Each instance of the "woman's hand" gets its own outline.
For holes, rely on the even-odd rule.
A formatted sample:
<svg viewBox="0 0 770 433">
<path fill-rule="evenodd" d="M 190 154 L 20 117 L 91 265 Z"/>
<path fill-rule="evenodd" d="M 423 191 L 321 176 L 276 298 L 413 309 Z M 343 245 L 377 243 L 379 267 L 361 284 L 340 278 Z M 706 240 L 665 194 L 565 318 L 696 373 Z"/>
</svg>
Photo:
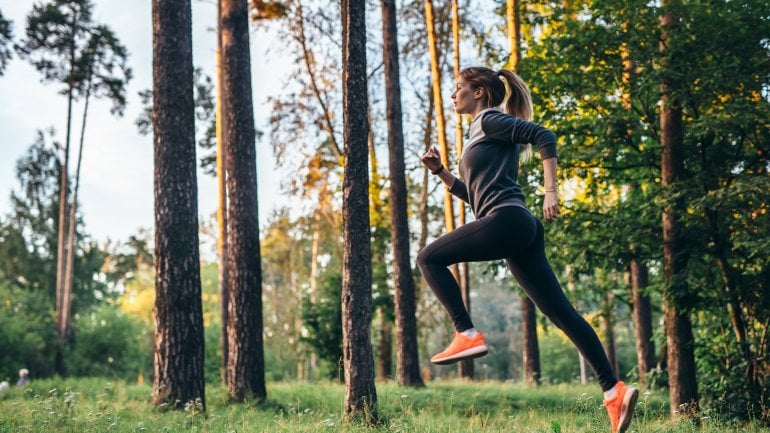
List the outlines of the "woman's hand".
<svg viewBox="0 0 770 433">
<path fill-rule="evenodd" d="M 543 210 L 545 219 L 550 222 L 556 219 L 560 215 L 559 211 L 558 200 L 558 195 L 555 189 L 550 191 L 546 191 L 543 206 Z"/>
<path fill-rule="evenodd" d="M 442 166 L 441 157 L 440 153 L 437 147 L 433 146 L 422 156 L 421 161 L 431 172 L 435 172 L 439 170 Z"/>
</svg>

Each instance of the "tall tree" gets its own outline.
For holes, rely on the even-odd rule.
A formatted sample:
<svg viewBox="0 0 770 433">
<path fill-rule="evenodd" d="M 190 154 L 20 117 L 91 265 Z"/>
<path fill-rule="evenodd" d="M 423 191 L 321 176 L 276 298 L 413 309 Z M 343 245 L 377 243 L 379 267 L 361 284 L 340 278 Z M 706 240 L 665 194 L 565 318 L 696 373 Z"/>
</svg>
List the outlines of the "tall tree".
<svg viewBox="0 0 770 433">
<path fill-rule="evenodd" d="M 508 63 L 515 71 L 518 66 L 521 57 L 521 43 L 520 45 L 521 35 L 519 7 L 520 0 L 506 0 L 506 9 L 507 27 L 509 46 L 509 58 Z"/>
<path fill-rule="evenodd" d="M 451 0 L 452 18 L 453 64 L 454 81 L 456 82 L 459 78 L 460 70 L 460 26 L 459 7 L 458 0 Z M 470 315 L 471 309 L 470 284 L 470 276 L 468 263 L 459 263 L 457 275 L 463 301 L 468 312 Z M 459 114 L 455 114 L 455 135 L 457 158 L 458 167 L 463 150 L 463 137 L 462 116 Z M 458 372 L 460 377 L 467 378 L 474 378 L 474 359 L 462 360 L 458 365 Z M 466 210 L 465 203 L 460 200 L 458 202 L 458 226 L 464 225 L 466 220 Z"/>
<path fill-rule="evenodd" d="M 81 167 L 89 104 L 91 97 L 100 98 L 108 98 L 113 102 L 112 113 L 122 115 L 126 104 L 126 88 L 132 76 L 131 70 L 127 65 L 128 52 L 120 42 L 110 28 L 104 25 L 98 25 L 91 31 L 90 38 L 78 60 L 79 67 L 85 75 L 84 92 L 83 96 L 84 104 L 77 160 L 75 172 L 72 202 L 68 205 L 69 211 L 67 234 L 66 255 L 65 272 L 62 290 L 62 320 L 65 324 L 69 322 L 73 292 L 73 285 L 76 232 L 75 230 Z"/>
<path fill-rule="evenodd" d="M 645 382 L 647 375 L 651 369 L 655 367 L 656 362 L 655 353 L 655 347 L 652 338 L 652 326 L 651 303 L 650 298 L 646 291 L 649 285 L 648 271 L 647 267 L 640 259 L 632 258 L 629 265 L 632 309 L 632 318 L 634 325 L 635 339 L 635 343 L 637 355 L 637 370 L 640 382 Z"/>
<path fill-rule="evenodd" d="M 420 370 L 417 338 L 415 284 L 411 269 L 410 242 L 407 211 L 407 195 L 402 118 L 399 54 L 397 31 L 397 16 L 395 0 L 382 0 L 383 38 L 384 43 L 383 58 L 385 74 L 390 181 L 391 239 L 394 257 L 393 261 L 395 289 L 396 357 L 396 372 L 398 384 L 408 386 L 423 386 Z"/>
<path fill-rule="evenodd" d="M 436 129 L 443 165 L 448 168 L 452 166 L 449 161 L 449 148 L 447 143 L 446 130 L 446 123 L 444 113 L 443 99 L 441 91 L 441 66 L 436 38 L 434 9 L 433 0 L 425 0 L 425 7 L 426 27 L 430 58 L 432 82 L 434 102 L 434 109 L 436 121 Z M 444 214 L 446 231 L 451 233 L 455 228 L 455 220 L 452 194 L 446 189 L 444 196 Z M 457 279 L 458 273 L 457 266 L 452 266 L 453 272 Z"/>
<path fill-rule="evenodd" d="M 524 293 L 520 293 L 520 303 L 522 322 L 522 348 L 524 381 L 528 384 L 538 385 L 540 383 L 541 373 L 536 317 L 536 309 L 532 300 Z M 519 0 L 506 0 L 506 12 L 509 48 L 509 66 L 514 72 L 518 71 L 521 54 L 521 28 L 519 6 Z"/>
<path fill-rule="evenodd" d="M 228 248 L 227 239 L 228 235 L 227 226 L 227 194 L 225 160 L 224 125 L 224 111 L 222 92 L 223 88 L 222 69 L 222 33 L 221 18 L 222 0 L 217 0 L 216 84 L 216 110 L 215 117 L 216 139 L 216 171 L 218 191 L 217 221 L 219 232 L 217 243 L 217 249 L 219 261 L 219 288 L 221 303 L 221 328 L 220 341 L 222 357 L 221 361 L 222 377 L 223 384 L 227 383 L 227 372 L 229 350 L 227 332 L 229 320 L 229 292 L 227 284 L 228 276 L 228 270 L 226 262 Z"/>
<path fill-rule="evenodd" d="M 153 118 L 155 153 L 155 260 L 156 278 L 155 321 L 156 327 L 152 400 L 155 405 L 165 404 L 180 408 L 191 401 L 205 408 L 205 396 L 203 362 L 204 347 L 198 238 L 198 221 L 196 165 L 194 123 L 191 4 L 189 0 L 153 0 L 152 8 L 153 30 Z"/>
<path fill-rule="evenodd" d="M 663 78 L 661 85 L 660 139 L 662 148 L 661 169 L 661 184 L 668 197 L 673 197 L 664 207 L 662 217 L 665 312 L 665 322 L 667 345 L 667 361 L 669 380 L 670 407 L 672 415 L 695 416 L 698 408 L 698 398 L 694 354 L 694 341 L 689 314 L 684 304 L 688 293 L 688 284 L 685 277 L 687 262 L 683 233 L 680 219 L 685 209 L 682 197 L 677 195 L 676 191 L 685 175 L 683 146 L 684 132 L 681 99 L 682 84 L 678 79 L 679 72 L 675 67 L 684 65 L 669 48 L 669 44 L 676 43 L 678 18 L 673 14 L 678 2 L 674 0 L 664 0 L 662 4 L 660 52 Z"/>
<path fill-rule="evenodd" d="M 83 48 L 87 44 L 92 27 L 92 3 L 88 0 L 52 0 L 47 3 L 36 3 L 27 18 L 26 37 L 20 44 L 18 48 L 19 53 L 30 61 L 36 69 L 42 73 L 45 80 L 65 84 L 64 92 L 67 96 L 67 125 L 60 185 L 57 253 L 56 290 L 57 331 L 61 339 L 65 338 L 68 332 L 68 315 L 64 308 L 66 302 L 64 290 L 67 222 L 67 208 L 69 201 L 69 158 L 73 101 L 82 94 L 85 77 L 79 61 Z M 57 370 L 64 375 L 63 355 L 60 350 L 56 357 Z"/>
<path fill-rule="evenodd" d="M 389 241 L 391 232 L 389 225 L 390 205 L 384 194 L 384 180 L 379 174 L 374 131 L 370 126 L 368 135 L 370 176 L 369 187 L 369 206 L 371 241 L 372 281 L 372 296 L 373 300 L 372 309 L 378 314 L 379 336 L 377 351 L 376 379 L 384 380 L 393 377 L 392 353 L 393 341 L 393 330 L 395 318 L 393 300 L 388 282 L 390 274 L 387 267 L 387 253 L 390 249 Z M 372 125 L 371 107 L 370 107 L 369 121 Z"/>
<path fill-rule="evenodd" d="M 227 108 L 223 118 L 228 207 L 228 242 L 227 256 L 229 301 L 228 312 L 228 356 L 227 381 L 230 397 L 238 401 L 250 396 L 262 399 L 266 398 L 262 310 L 262 283 L 260 254 L 255 141 L 250 61 L 248 7 L 246 0 L 222 0 L 220 23 L 222 34 L 221 58 L 222 78 L 222 105 Z"/>
<path fill-rule="evenodd" d="M 628 267 L 632 309 L 632 320 L 634 324 L 635 340 L 637 355 L 637 371 L 640 382 L 644 383 L 648 372 L 653 368 L 656 362 L 654 344 L 652 340 L 652 326 L 651 303 L 647 290 L 648 282 L 648 272 L 647 265 L 640 256 L 640 249 L 632 243 L 629 247 L 631 256 Z M 629 25 L 625 20 L 621 25 L 624 40 L 621 44 L 621 59 L 622 63 L 621 84 L 621 102 L 623 109 L 631 111 L 633 109 L 632 102 L 632 81 L 634 77 L 635 62 L 632 58 L 627 40 Z M 628 184 L 628 191 L 630 196 L 638 194 L 639 183 L 634 181 Z M 626 139 L 632 139 L 633 129 L 632 125 L 626 124 Z"/>
<path fill-rule="evenodd" d="M 369 126 L 366 63 L 366 41 L 365 2 L 361 0 L 342 0 L 343 117 L 344 127 L 345 158 L 343 188 L 343 288 L 342 295 L 343 357 L 346 388 L 344 406 L 346 416 L 376 416 L 377 397 L 374 382 L 374 366 L 370 335 L 372 297 L 371 292 L 371 270 L 369 212 L 368 192 L 369 180 L 367 164 Z"/>
</svg>

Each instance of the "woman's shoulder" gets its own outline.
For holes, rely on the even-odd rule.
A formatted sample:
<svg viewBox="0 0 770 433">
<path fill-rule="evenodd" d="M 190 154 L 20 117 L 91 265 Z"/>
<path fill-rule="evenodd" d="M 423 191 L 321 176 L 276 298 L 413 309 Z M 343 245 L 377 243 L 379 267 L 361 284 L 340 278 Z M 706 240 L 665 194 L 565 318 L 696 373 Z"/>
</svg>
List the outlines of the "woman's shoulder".
<svg viewBox="0 0 770 433">
<path fill-rule="evenodd" d="M 480 119 L 481 128 L 488 134 L 490 131 L 508 127 L 509 128 L 514 125 L 520 120 L 518 117 L 501 111 L 497 109 L 489 109 L 481 114 Z"/>
</svg>

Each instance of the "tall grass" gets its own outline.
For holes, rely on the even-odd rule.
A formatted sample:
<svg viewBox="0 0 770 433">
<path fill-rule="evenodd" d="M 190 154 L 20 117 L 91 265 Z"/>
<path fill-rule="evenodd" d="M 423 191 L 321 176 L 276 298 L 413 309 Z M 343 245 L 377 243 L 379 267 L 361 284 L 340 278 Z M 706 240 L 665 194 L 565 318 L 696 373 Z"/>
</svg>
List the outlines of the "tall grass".
<svg viewBox="0 0 770 433">
<path fill-rule="evenodd" d="M 391 383 L 379 383 L 377 387 L 379 424 L 371 428 L 345 421 L 342 412 L 344 386 L 334 383 L 272 383 L 268 385 L 269 400 L 263 402 L 249 401 L 242 403 L 230 403 L 222 386 L 207 386 L 207 411 L 203 413 L 198 405 L 188 404 L 185 410 L 173 411 L 156 408 L 149 404 L 150 386 L 98 379 L 50 379 L 31 382 L 25 390 L 13 390 L 0 398 L 0 432 L 210 432 L 214 433 L 249 432 L 410 432 L 423 433 L 432 432 L 536 432 L 540 433 L 609 432 L 609 423 L 601 403 L 601 395 L 597 386 L 569 385 L 546 386 L 534 389 L 521 385 L 497 382 L 434 382 L 422 389 L 403 388 Z M 770 432 L 756 425 L 725 420 L 714 414 L 702 417 L 700 427 L 688 421 L 671 421 L 668 416 L 668 404 L 662 392 L 642 394 L 630 432 L 646 433 L 679 432 L 725 433 L 730 432 Z"/>
</svg>

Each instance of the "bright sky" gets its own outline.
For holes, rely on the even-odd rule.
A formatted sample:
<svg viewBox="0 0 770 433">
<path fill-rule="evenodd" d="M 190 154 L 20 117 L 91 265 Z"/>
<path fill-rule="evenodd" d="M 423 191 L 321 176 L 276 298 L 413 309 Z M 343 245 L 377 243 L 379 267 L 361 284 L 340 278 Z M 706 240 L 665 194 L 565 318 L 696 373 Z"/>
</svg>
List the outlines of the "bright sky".
<svg viewBox="0 0 770 433">
<path fill-rule="evenodd" d="M 153 161 L 152 136 L 140 136 L 134 122 L 142 108 L 137 92 L 152 87 L 152 44 L 151 1 L 95 0 L 95 22 L 106 24 L 113 29 L 130 53 L 129 61 L 134 77 L 128 87 L 128 105 L 123 118 L 115 118 L 109 112 L 110 103 L 106 101 L 91 101 L 81 171 L 80 201 L 87 230 L 100 244 L 108 239 L 124 241 L 141 227 L 152 228 L 154 224 Z M 0 216 L 10 212 L 10 192 L 19 185 L 14 175 L 16 162 L 34 140 L 38 129 L 55 128 L 58 140 L 63 142 L 66 129 L 66 98 L 59 94 L 60 85 L 40 83 L 41 75 L 25 61 L 15 56 L 0 80 L 0 130 L 2 134 L 0 165 Z M 266 97 L 280 92 L 290 59 L 266 58 L 265 50 L 273 38 L 261 29 L 258 39 L 252 31 L 251 46 L 254 103 L 257 128 L 268 132 Z M 194 64 L 214 77 L 215 61 L 215 35 L 212 29 L 215 25 L 216 7 L 214 1 L 193 1 L 193 34 Z M 273 164 L 272 150 L 266 133 L 257 143 L 259 211 L 261 224 L 265 224 L 273 209 L 280 205 L 279 176 Z M 25 18 L 34 3 L 30 0 L 0 0 L 0 9 L 6 19 L 12 20 L 14 37 L 18 39 L 24 34 Z M 217 190 L 215 179 L 198 172 L 200 222 L 208 220 L 216 208 Z M 82 107 L 76 106 L 73 118 L 73 137 L 79 137 Z"/>
</svg>

